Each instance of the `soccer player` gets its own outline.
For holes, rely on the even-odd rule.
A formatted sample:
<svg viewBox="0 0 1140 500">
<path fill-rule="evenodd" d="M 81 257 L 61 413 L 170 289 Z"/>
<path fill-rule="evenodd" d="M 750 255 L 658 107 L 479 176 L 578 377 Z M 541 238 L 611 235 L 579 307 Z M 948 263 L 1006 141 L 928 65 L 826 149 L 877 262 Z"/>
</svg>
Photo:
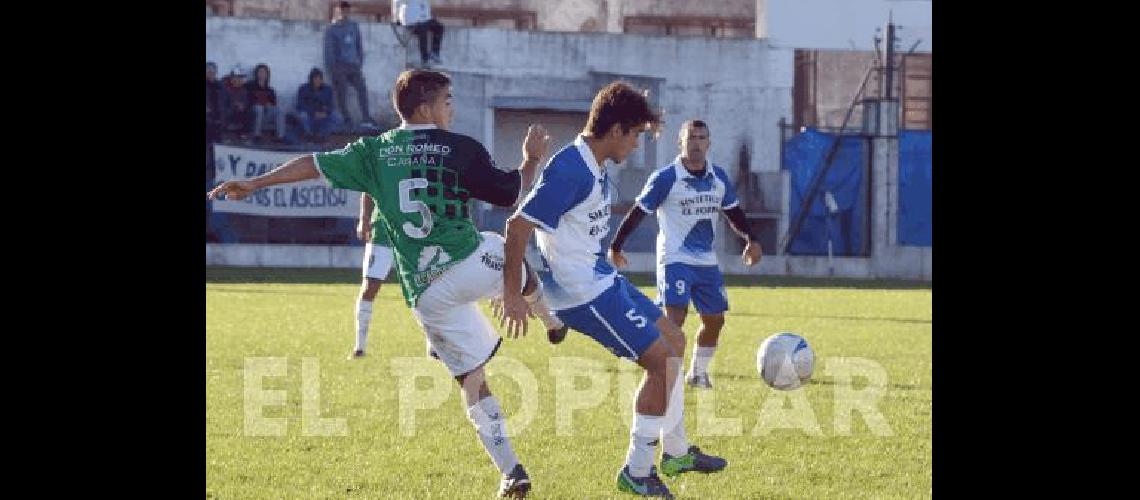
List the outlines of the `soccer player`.
<svg viewBox="0 0 1140 500">
<path fill-rule="evenodd" d="M 608 234 L 611 205 L 611 188 L 605 161 L 622 162 L 636 148 L 642 131 L 659 129 L 660 115 L 651 109 L 645 95 L 623 82 L 614 82 L 601 89 L 593 100 L 587 122 L 580 135 L 551 158 L 534 188 L 507 223 L 502 318 L 509 335 L 526 328 L 527 302 L 518 291 L 522 283 L 521 264 L 528 239 L 537 226 L 537 242 L 547 269 L 541 272 L 545 295 L 551 309 L 569 327 L 588 336 L 619 357 L 632 360 L 646 371 L 637 394 L 629 446 L 624 465 L 617 475 L 617 489 L 645 496 L 673 497 L 653 466 L 659 440 L 663 440 L 662 472 L 669 476 L 688 471 L 714 472 L 723 469 L 727 463 L 723 458 L 707 455 L 686 440 L 683 416 L 683 378 L 679 375 L 685 342 L 678 326 L 667 319 L 649 299 L 613 269 L 602 250 L 601 241 Z"/>
<path fill-rule="evenodd" d="M 356 305 L 356 334 L 354 348 L 347 358 L 351 360 L 365 356 L 368 332 L 372 314 L 373 301 L 380 288 L 383 281 L 389 274 L 393 261 L 393 255 L 388 238 L 383 228 L 379 226 L 382 216 L 372 199 L 367 193 L 361 193 L 361 206 L 359 219 L 356 231 L 360 239 L 367 242 L 364 253 L 364 261 L 362 267 L 363 281 Z"/>
<path fill-rule="evenodd" d="M 333 187 L 365 192 L 373 198 L 381 214 L 379 226 L 391 241 L 404 298 L 425 333 L 433 356 L 442 361 L 459 383 L 468 409 L 467 414 L 488 454 L 502 475 L 499 496 L 524 497 L 531 488 L 529 477 L 512 448 L 499 402 L 489 391 L 483 368 L 502 343 L 488 319 L 477 308 L 480 300 L 501 295 L 504 264 L 503 238 L 494 232 L 478 232 L 468 213 L 467 201 L 473 197 L 500 206 L 512 206 L 534 178 L 550 137 L 541 126 L 530 126 L 523 143 L 523 162 L 516 171 L 506 172 L 496 169 L 486 149 L 472 138 L 447 131 L 453 117 L 449 77 L 440 72 L 413 70 L 401 73 L 393 88 L 393 104 L 404 123 L 376 137 L 363 137 L 339 150 L 296 157 L 270 172 L 247 181 L 227 181 L 210 192 L 210 196 L 239 199 L 267 186 L 321 177 Z M 565 328 L 545 305 L 537 275 L 520 262 L 517 276 L 527 275 L 525 286 L 520 280 L 518 292 L 533 313 L 550 328 Z"/>
<path fill-rule="evenodd" d="M 700 120 L 690 120 L 682 124 L 679 136 L 680 154 L 673 162 L 655 171 L 649 178 L 637 200 L 620 225 L 609 249 L 610 260 L 620 269 L 628 263 L 621 251 L 624 241 L 648 213 L 656 212 L 659 223 L 659 232 L 656 239 L 658 303 L 664 306 L 666 317 L 680 327 L 684 325 L 690 299 L 699 314 L 701 323 L 687 381 L 691 386 L 712 389 L 708 366 L 715 352 L 728 304 L 723 279 L 712 244 L 714 237 L 713 227 L 719 213 L 723 211 L 733 231 L 744 240 L 745 246 L 742 257 L 745 264 L 751 266 L 761 259 L 761 247 L 750 234 L 733 185 L 722 168 L 708 161 L 710 136 L 707 124 Z"/>
</svg>

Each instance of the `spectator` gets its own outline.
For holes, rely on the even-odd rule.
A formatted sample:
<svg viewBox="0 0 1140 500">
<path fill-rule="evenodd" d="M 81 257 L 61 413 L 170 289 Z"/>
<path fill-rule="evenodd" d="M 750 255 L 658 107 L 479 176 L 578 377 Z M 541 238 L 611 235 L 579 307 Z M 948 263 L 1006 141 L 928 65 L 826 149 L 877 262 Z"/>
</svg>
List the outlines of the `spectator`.
<svg viewBox="0 0 1140 500">
<path fill-rule="evenodd" d="M 296 109 L 298 118 L 304 133 L 304 140 L 308 141 L 312 140 L 323 143 L 339 122 L 341 117 L 334 110 L 332 88 L 323 82 L 323 72 L 318 68 L 314 67 L 310 72 L 308 82 L 298 87 L 296 102 Z"/>
<path fill-rule="evenodd" d="M 253 112 L 253 134 L 256 140 L 261 140 L 261 132 L 264 121 L 268 120 L 275 124 L 275 131 L 278 142 L 282 142 L 285 134 L 285 115 L 278 109 L 275 90 L 270 86 L 270 71 L 268 66 L 264 63 L 256 65 L 254 73 L 255 79 L 247 84 L 249 89 L 250 108 Z"/>
<path fill-rule="evenodd" d="M 249 91 L 245 83 L 245 73 L 239 65 L 234 67 L 225 79 L 221 95 L 222 123 L 222 131 L 225 139 L 236 138 L 245 140 L 249 130 L 249 124 L 251 113 L 249 106 Z"/>
<path fill-rule="evenodd" d="M 353 124 L 345 103 L 346 85 L 352 85 L 356 92 L 362 116 L 362 124 L 374 128 L 379 128 L 373 120 L 369 112 L 367 91 L 362 70 L 364 55 L 359 27 L 355 22 L 347 18 L 351 3 L 343 1 L 335 5 L 332 16 L 332 22 L 326 30 L 324 37 L 324 58 L 325 66 L 329 73 L 340 113 L 351 129 Z"/>
<path fill-rule="evenodd" d="M 443 25 L 432 17 L 429 0 L 392 0 L 392 13 L 396 23 L 404 25 L 418 37 L 422 66 L 429 67 L 431 63 L 442 64 L 440 56 L 440 47 L 444 30 Z M 428 37 L 429 32 L 431 36 L 431 44 L 429 52 Z"/>
</svg>

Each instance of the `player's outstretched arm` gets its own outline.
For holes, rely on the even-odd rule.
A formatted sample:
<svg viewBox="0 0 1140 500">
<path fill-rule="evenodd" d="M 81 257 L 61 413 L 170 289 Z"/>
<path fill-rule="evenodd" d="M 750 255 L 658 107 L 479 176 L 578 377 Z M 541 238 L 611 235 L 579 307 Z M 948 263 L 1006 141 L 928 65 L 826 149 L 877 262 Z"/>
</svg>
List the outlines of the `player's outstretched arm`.
<svg viewBox="0 0 1140 500">
<path fill-rule="evenodd" d="M 526 246 L 535 227 L 534 223 L 516 214 L 507 221 L 505 231 L 505 255 L 503 273 L 504 284 L 503 295 L 503 311 L 499 326 L 504 326 L 505 321 L 507 334 L 512 337 L 517 337 L 520 333 L 525 336 L 527 325 L 527 315 L 529 308 L 522 294 L 523 283 L 522 279 L 523 261 Z"/>
<path fill-rule="evenodd" d="M 218 199 L 223 196 L 228 200 L 240 200 L 259 189 L 275 185 L 312 179 L 319 177 L 320 175 L 312 155 L 305 155 L 291 159 L 277 168 L 260 176 L 241 181 L 235 180 L 226 181 L 216 187 L 207 194 L 209 199 Z"/>
</svg>

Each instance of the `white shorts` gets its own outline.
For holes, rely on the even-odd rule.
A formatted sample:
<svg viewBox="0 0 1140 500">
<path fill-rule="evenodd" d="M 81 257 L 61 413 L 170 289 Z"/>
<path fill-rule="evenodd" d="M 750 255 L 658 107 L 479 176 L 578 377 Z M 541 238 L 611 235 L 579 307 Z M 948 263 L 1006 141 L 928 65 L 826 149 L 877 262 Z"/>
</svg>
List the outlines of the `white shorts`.
<svg viewBox="0 0 1140 500">
<path fill-rule="evenodd" d="M 466 374 L 486 363 L 498 349 L 501 339 L 491 322 L 477 307 L 480 300 L 501 296 L 503 280 L 502 271 L 504 260 L 504 238 L 496 232 L 482 232 L 483 240 L 472 254 L 440 275 L 419 297 L 413 313 L 426 335 L 429 348 L 447 367 L 453 377 Z"/>
<path fill-rule="evenodd" d="M 363 268 L 363 277 L 378 280 L 385 280 L 391 269 L 393 261 L 393 253 L 390 247 L 381 245 L 375 245 L 370 241 L 365 246 Z"/>
</svg>

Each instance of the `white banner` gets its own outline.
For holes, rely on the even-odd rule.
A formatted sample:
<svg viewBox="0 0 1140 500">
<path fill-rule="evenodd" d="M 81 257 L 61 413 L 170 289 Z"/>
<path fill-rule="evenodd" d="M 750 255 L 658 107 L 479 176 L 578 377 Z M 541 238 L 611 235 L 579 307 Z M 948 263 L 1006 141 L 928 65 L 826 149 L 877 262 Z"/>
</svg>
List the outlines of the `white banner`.
<svg viewBox="0 0 1140 500">
<path fill-rule="evenodd" d="M 301 182 L 283 184 L 259 190 L 241 201 L 214 200 L 213 207 L 214 211 L 255 215 L 297 217 L 342 217 L 355 218 L 359 216 L 360 192 L 343 189 L 332 189 L 322 178 Z M 214 148 L 216 185 L 228 180 L 245 180 L 273 170 L 288 160 L 306 153 L 269 151 L 217 144 Z"/>
</svg>

